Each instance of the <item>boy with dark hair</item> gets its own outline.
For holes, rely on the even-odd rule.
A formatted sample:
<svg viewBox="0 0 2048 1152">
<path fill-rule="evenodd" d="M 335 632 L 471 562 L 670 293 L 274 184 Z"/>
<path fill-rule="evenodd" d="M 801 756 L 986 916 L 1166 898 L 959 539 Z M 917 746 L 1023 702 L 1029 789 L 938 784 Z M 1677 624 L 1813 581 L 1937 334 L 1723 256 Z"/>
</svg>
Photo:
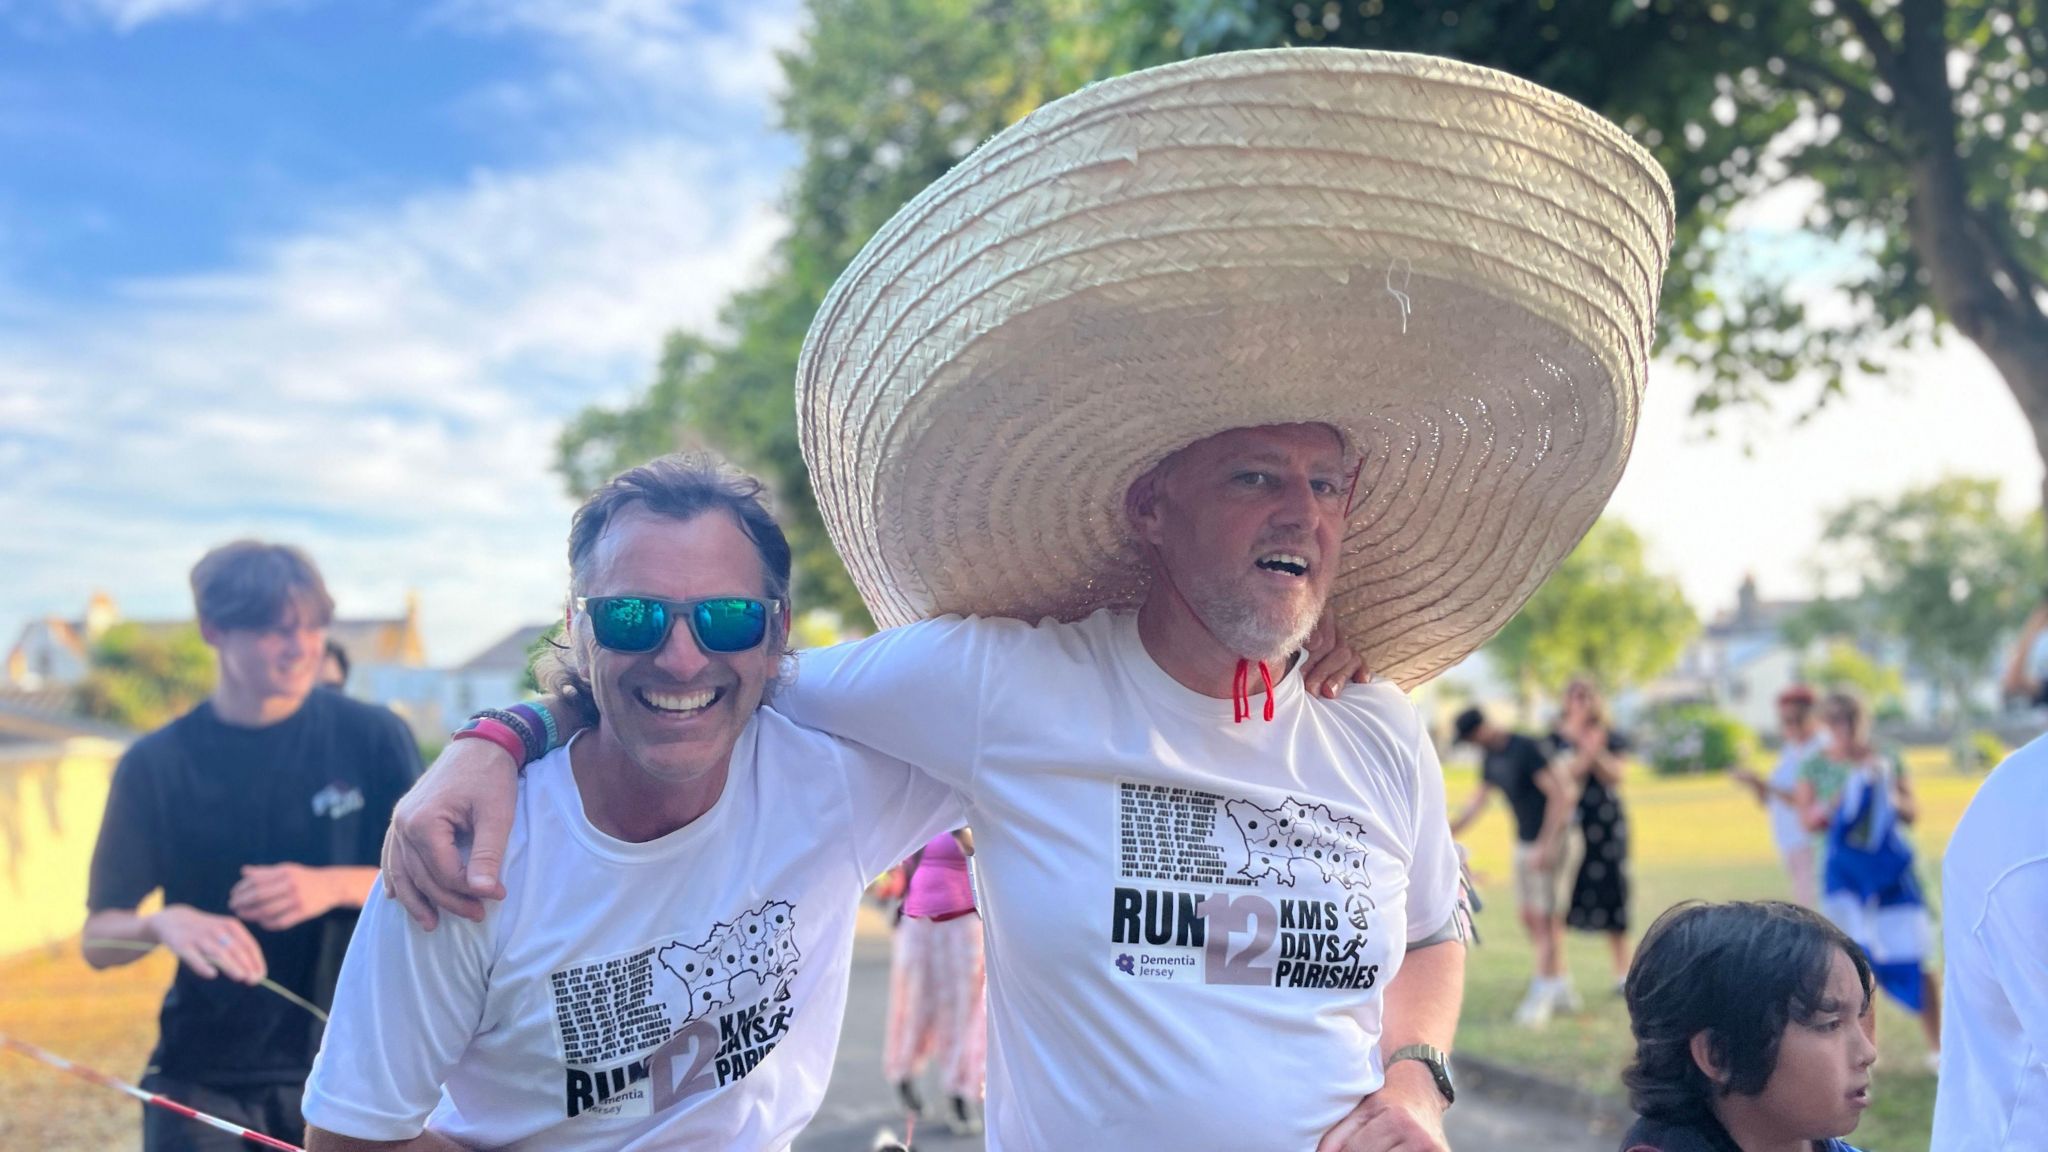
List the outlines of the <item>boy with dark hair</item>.
<svg viewBox="0 0 2048 1152">
<path fill-rule="evenodd" d="M 1621 1143 L 1622 1152 L 1766 1152 L 1794 1148 L 1816 1152 L 1856 1152 L 1839 1138 L 1853 1131 L 1870 1100 L 1870 1070 L 1875 1062 L 1872 971 L 1861 951 L 1839 929 L 1809 909 L 1783 902 L 1708 904 L 1693 902 L 1674 906 L 1650 927 L 1629 973 L 1625 991 L 1637 1053 L 1622 1078 L 1640 1118 Z"/>
<path fill-rule="evenodd" d="M 295 1143 L 303 1139 L 298 1100 L 321 1037 L 320 1023 L 301 1007 L 255 985 L 267 977 L 325 1010 L 356 915 L 375 877 L 378 845 L 394 804 L 419 772 L 418 750 L 406 726 L 389 711 L 315 687 L 334 606 L 317 569 L 302 551 L 286 546 L 240 540 L 212 550 L 193 569 L 191 582 L 202 635 L 218 656 L 219 684 L 206 702 L 132 746 L 117 767 L 91 868 L 84 956 L 95 968 L 127 964 L 160 944 L 180 962 L 160 1015 L 160 1037 L 143 1084 L 177 1101 Z M 144 1110 L 144 1152 L 238 1147 L 238 1140 L 160 1110 Z M 159 889 L 163 908 L 144 916 L 137 906 Z"/>
</svg>

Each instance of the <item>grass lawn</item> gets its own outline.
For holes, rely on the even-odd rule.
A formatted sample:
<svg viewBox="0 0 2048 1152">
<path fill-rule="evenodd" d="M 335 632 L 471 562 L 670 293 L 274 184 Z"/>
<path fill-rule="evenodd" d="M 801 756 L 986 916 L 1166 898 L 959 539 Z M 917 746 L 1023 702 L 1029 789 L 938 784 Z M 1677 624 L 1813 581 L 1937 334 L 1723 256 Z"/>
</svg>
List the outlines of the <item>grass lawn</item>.
<svg viewBox="0 0 2048 1152">
<path fill-rule="evenodd" d="M 72 942 L 58 952 L 37 951 L 0 960 L 0 1031 L 132 1083 L 138 1081 L 156 1034 L 156 1014 L 175 967 L 168 953 L 161 951 L 109 973 L 89 970 Z M 0 1053 L 0 1149 L 60 1152 L 132 1152 L 140 1147 L 139 1116 L 141 1105 L 113 1091 L 82 1081 L 13 1053 Z"/>
<path fill-rule="evenodd" d="M 1504 803 L 1496 802 L 1465 838 L 1488 901 L 1478 920 L 1485 944 L 1471 954 L 1458 1049 L 1510 1064 L 1595 1092 L 1621 1098 L 1619 1073 L 1632 1053 L 1626 1010 L 1613 984 L 1606 944 L 1599 936 L 1571 933 L 1567 962 L 1587 1005 L 1584 1014 L 1557 1018 L 1538 1032 L 1519 1028 L 1509 1019 L 1526 987 L 1533 957 L 1515 918 L 1509 870 L 1510 824 Z M 1721 776 L 1662 780 L 1643 771 L 1630 779 L 1623 794 L 1630 814 L 1633 856 L 1633 931 L 1638 935 L 1667 906 L 1684 899 L 1788 898 L 1788 889 L 1774 853 L 1764 815 L 1745 792 Z M 1921 1068 L 1926 1049 L 1917 1021 L 1887 999 L 1879 999 L 1880 1062 L 1874 1074 L 1873 1104 L 1852 1140 L 1872 1152 L 1924 1152 L 1928 1148 L 1935 1080 Z M 1938 895 L 1939 856 L 1981 777 L 1955 774 L 1939 750 L 1907 757 L 1924 813 L 1914 835 L 1931 900 Z M 1451 765 L 1447 782 L 1450 804 L 1456 808 L 1474 787 L 1474 770 Z"/>
</svg>

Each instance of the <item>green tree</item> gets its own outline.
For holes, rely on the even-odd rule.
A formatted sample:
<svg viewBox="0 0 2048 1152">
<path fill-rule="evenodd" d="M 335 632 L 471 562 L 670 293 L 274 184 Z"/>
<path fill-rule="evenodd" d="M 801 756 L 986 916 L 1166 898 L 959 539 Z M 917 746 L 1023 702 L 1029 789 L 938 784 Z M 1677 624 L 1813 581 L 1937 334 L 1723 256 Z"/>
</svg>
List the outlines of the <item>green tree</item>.
<svg viewBox="0 0 2048 1152">
<path fill-rule="evenodd" d="M 793 385 L 804 334 L 834 279 L 896 210 L 989 136 L 1041 104 L 1095 79 L 1165 59 L 1166 13 L 1128 0 L 811 0 L 811 29 L 800 47 L 782 58 L 788 83 L 781 105 L 783 125 L 803 146 L 789 202 L 790 228 L 761 284 L 732 298 L 720 317 L 723 339 L 681 332 L 671 338 L 653 384 L 644 396 L 618 409 L 589 409 L 569 424 L 558 444 L 558 469 L 578 499 L 611 472 L 680 446 L 708 446 L 771 482 L 794 551 L 801 606 L 837 608 L 856 627 L 870 622 L 822 528 L 796 436 Z"/>
<path fill-rule="evenodd" d="M 1494 664 L 1516 687 L 1525 711 L 1536 693 L 1557 694 L 1574 676 L 1587 675 L 1607 690 L 1643 683 L 1669 668 L 1698 628 L 1697 618 L 1674 580 L 1648 570 L 1642 538 L 1624 522 L 1608 516 L 1598 521 L 1558 569 L 1484 649 Z"/>
<path fill-rule="evenodd" d="M 1660 321 L 1664 351 L 1705 374 L 1697 409 L 1766 398 L 1769 386 L 1811 376 L 1823 382 L 1822 400 L 1841 390 L 1853 373 L 1881 374 L 1886 350 L 1916 344 L 1951 327 L 1978 346 L 2004 376 L 2048 461 L 2048 194 L 2048 0 L 1815 0 L 1792 3 L 1684 0 L 1176 0 L 1177 25 L 1188 53 L 1300 43 L 1419 51 L 1501 68 L 1571 96 L 1616 121 L 1654 153 L 1672 177 L 1679 215 L 1677 250 L 1665 284 Z M 1746 234 L 1732 214 L 1738 206 L 1794 184 L 1813 191 L 1797 236 Z M 1808 308 L 1816 287 L 1840 288 L 1852 306 Z"/>
<path fill-rule="evenodd" d="M 1969 729 L 1970 688 L 1990 675 L 2001 642 L 2034 603 L 2047 570 L 2038 516 L 2014 519 L 2000 510 L 1997 480 L 1952 477 L 1887 498 L 1863 498 L 1846 503 L 1827 517 L 1819 556 L 1821 569 L 1857 581 L 1859 603 L 1878 629 L 1902 643 L 1912 664 L 1938 684 L 1948 702 L 1961 758 Z"/>
<path fill-rule="evenodd" d="M 127 623 L 112 626 L 93 647 L 91 671 L 79 690 L 78 705 L 85 714 L 138 730 L 157 729 L 198 704 L 212 692 L 217 677 L 214 653 L 204 642 L 196 625 L 188 625 L 166 632 Z"/>
<path fill-rule="evenodd" d="M 1815 658 L 1802 662 L 1801 675 L 1804 680 L 1826 691 L 1844 690 L 1855 694 L 1867 703 L 1873 715 L 1881 717 L 1897 713 L 1904 690 L 1903 676 L 1898 668 L 1876 661 L 1853 642 L 1838 637 L 1828 641 Z"/>
</svg>

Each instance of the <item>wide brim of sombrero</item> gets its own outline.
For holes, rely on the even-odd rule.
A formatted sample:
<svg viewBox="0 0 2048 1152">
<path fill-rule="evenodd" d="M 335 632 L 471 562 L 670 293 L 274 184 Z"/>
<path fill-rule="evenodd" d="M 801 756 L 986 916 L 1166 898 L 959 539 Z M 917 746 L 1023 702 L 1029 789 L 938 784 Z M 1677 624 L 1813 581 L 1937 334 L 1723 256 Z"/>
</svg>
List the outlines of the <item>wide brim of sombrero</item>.
<svg viewBox="0 0 2048 1152">
<path fill-rule="evenodd" d="M 807 337 L 796 388 L 801 441 L 822 517 L 857 587 L 882 627 L 947 613 L 1069 619 L 1143 599 L 1148 576 L 1127 530 L 1122 497 L 1131 482 L 1178 447 L 1231 428 L 1297 422 L 1332 423 L 1364 457 L 1331 601 L 1348 635 L 1379 673 L 1409 688 L 1463 658 L 1502 626 L 1593 524 L 1619 479 L 1633 438 L 1673 222 L 1669 185 L 1656 163 L 1612 124 L 1569 100 L 1503 73 L 1426 56 L 1302 48 L 1216 55 L 1127 75 L 1049 104 L 988 142 L 897 214 L 867 245 L 830 292 Z"/>
</svg>

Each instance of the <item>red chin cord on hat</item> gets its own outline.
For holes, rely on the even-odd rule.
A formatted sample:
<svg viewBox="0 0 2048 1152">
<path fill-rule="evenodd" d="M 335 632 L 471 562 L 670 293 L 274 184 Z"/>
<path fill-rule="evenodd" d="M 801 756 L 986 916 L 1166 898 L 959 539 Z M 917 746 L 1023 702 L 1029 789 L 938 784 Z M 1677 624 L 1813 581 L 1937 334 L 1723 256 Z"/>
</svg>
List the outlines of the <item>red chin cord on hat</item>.
<svg viewBox="0 0 2048 1152">
<path fill-rule="evenodd" d="M 1249 668 L 1252 662 L 1241 657 L 1236 666 L 1233 688 L 1234 723 L 1242 723 L 1252 714 L 1249 696 Z M 1257 664 L 1265 689 L 1263 717 L 1269 723 L 1274 719 L 1273 683 L 1267 663 L 1261 659 Z"/>
</svg>

